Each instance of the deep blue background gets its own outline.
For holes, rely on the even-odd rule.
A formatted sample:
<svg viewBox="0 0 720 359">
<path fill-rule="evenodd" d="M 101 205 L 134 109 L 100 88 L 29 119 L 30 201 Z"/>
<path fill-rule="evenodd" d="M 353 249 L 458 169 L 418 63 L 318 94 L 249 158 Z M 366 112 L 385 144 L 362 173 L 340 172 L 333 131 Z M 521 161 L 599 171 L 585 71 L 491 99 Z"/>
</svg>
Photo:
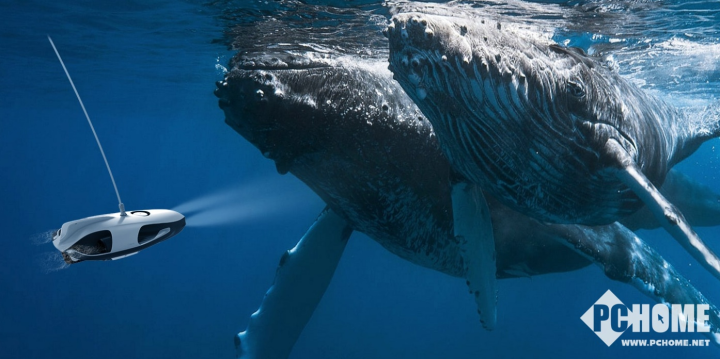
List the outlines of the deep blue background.
<svg viewBox="0 0 720 359">
<path fill-rule="evenodd" d="M 66 1 L 61 3 L 38 1 L 5 1 L 0 6 L 0 245 L 0 358 L 233 358 L 233 335 L 243 329 L 271 283 L 282 251 L 291 248 L 323 208 L 323 203 L 293 177 L 277 175 L 273 164 L 222 122 L 224 118 L 213 95 L 214 81 L 222 77 L 215 64 L 225 65 L 231 53 L 210 41 L 223 31 L 208 8 L 191 2 L 122 2 Z M 609 288 L 625 303 L 653 303 L 630 286 L 610 281 L 594 266 L 572 273 L 501 281 L 497 330 L 483 331 L 463 281 L 398 260 L 364 235 L 354 234 L 332 284 L 292 354 L 294 358 L 485 358 L 547 357 L 560 358 L 643 357 L 718 356 L 718 348 L 640 348 L 606 347 L 578 318 Z M 189 200 L 229 188 L 240 188 L 270 197 L 273 191 L 290 189 L 306 201 L 285 211 L 278 202 L 276 214 L 214 227 L 186 228 L 179 236 L 130 258 L 115 262 L 84 263 L 50 273 L 45 258 L 55 250 L 50 243 L 35 245 L 29 238 L 74 219 L 117 211 L 115 196 L 99 152 L 76 99 L 45 36 L 51 35 L 63 56 L 96 127 L 128 209 L 170 208 Z M 640 233 L 711 300 L 720 301 L 719 284 L 662 231 Z M 720 192 L 718 158 L 712 140 L 680 168 Z M 720 230 L 699 229 L 700 236 L 717 249 Z M 652 339 L 656 336 L 626 333 L 622 338 Z M 663 337 L 697 339 L 700 335 L 677 335 Z"/>
</svg>

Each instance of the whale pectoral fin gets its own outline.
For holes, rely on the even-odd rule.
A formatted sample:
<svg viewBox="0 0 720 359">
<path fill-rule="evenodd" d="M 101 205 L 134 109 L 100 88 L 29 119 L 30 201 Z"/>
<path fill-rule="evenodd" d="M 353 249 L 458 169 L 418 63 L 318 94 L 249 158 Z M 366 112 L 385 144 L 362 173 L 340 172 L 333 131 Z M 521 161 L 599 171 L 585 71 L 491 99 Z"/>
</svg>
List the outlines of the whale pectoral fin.
<svg viewBox="0 0 720 359">
<path fill-rule="evenodd" d="M 483 325 L 488 330 L 494 329 L 496 322 L 496 312 L 497 290 L 495 245 L 489 208 L 481 191 L 476 185 L 462 182 L 452 186 L 452 204 L 454 220 L 454 234 L 460 246 L 466 274 L 466 278 L 471 294 L 474 296 Z"/>
<path fill-rule="evenodd" d="M 676 170 L 671 170 L 668 175 L 660 191 L 680 209 L 688 221 L 693 226 L 715 226 L 720 225 L 720 194 L 715 193 L 712 189 L 692 179 Z"/>
<path fill-rule="evenodd" d="M 708 306 L 707 310 L 709 331 L 704 333 L 716 344 L 720 346 L 720 310 L 713 304 L 658 253 L 632 232 L 618 223 L 605 226 L 590 227 L 575 225 L 549 225 L 545 227 L 553 232 L 556 239 L 566 244 L 573 250 L 592 261 L 601 268 L 610 279 L 633 285 L 640 291 L 660 303 L 687 304 L 704 304 Z"/>
<path fill-rule="evenodd" d="M 690 226 L 680 211 L 664 197 L 646 177 L 622 146 L 616 140 L 609 140 L 606 145 L 607 152 L 618 160 L 620 167 L 617 172 L 617 176 L 641 199 L 665 229 L 701 264 L 716 277 L 720 280 L 720 260 L 717 256 L 700 238 Z"/>
<path fill-rule="evenodd" d="M 246 330 L 236 335 L 235 342 L 237 357 L 243 359 L 283 359 L 288 357 L 291 350 L 322 297 L 332 277 L 352 231 L 346 222 L 330 209 L 325 209 L 294 248 L 286 252 L 281 259 L 274 282 L 266 294 L 260 307 L 251 317 Z"/>
<path fill-rule="evenodd" d="M 718 194 L 708 187 L 673 169 L 669 171 L 663 184 L 659 191 L 681 211 L 691 226 L 715 226 L 720 225 L 720 194 Z M 660 227 L 660 224 L 651 212 L 645 206 L 635 213 L 620 220 L 622 224 L 632 230 L 641 229 L 652 229 Z"/>
</svg>

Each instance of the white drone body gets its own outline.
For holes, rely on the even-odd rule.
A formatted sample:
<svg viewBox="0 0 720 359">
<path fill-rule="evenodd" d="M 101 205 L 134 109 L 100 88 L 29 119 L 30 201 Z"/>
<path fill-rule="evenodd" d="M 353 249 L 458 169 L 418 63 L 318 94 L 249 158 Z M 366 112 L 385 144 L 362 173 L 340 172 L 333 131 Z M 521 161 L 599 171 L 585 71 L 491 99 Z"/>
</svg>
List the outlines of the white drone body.
<svg viewBox="0 0 720 359">
<path fill-rule="evenodd" d="M 144 249 L 167 239 L 179 233 L 185 227 L 185 217 L 181 214 L 172 210 L 155 209 L 149 210 L 131 211 L 125 214 L 121 212 L 89 217 L 64 223 L 53 235 L 53 244 L 63 255 L 64 260 L 69 264 L 76 263 L 87 260 L 114 260 L 131 256 Z"/>
<path fill-rule="evenodd" d="M 88 260 L 113 260 L 127 257 L 135 254 L 141 250 L 165 240 L 179 233 L 185 226 L 185 216 L 175 211 L 162 209 L 144 210 L 126 212 L 108 162 L 92 123 L 78 92 L 64 63 L 51 38 L 47 36 L 76 95 L 95 138 L 107 168 L 117 196 L 120 212 L 90 217 L 64 223 L 60 229 L 53 233 L 53 244 L 62 254 L 65 261 L 70 264 Z"/>
</svg>

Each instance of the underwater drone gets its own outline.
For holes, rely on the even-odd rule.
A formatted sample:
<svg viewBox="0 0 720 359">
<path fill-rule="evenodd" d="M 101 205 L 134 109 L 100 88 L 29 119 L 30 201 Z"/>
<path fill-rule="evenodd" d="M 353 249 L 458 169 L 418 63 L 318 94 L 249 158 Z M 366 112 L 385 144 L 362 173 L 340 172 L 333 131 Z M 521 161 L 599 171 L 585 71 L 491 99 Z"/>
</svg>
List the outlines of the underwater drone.
<svg viewBox="0 0 720 359">
<path fill-rule="evenodd" d="M 61 252 L 66 263 L 72 264 L 88 260 L 115 260 L 131 256 L 142 250 L 176 235 L 185 227 L 185 217 L 176 211 L 161 209 L 131 211 L 127 214 L 122 202 L 110 167 L 92 123 L 78 92 L 60 55 L 51 38 L 47 36 L 77 97 L 95 138 L 111 178 L 119 204 L 119 212 L 110 214 L 89 217 L 64 223 L 61 228 L 53 233 L 53 245 Z"/>
</svg>

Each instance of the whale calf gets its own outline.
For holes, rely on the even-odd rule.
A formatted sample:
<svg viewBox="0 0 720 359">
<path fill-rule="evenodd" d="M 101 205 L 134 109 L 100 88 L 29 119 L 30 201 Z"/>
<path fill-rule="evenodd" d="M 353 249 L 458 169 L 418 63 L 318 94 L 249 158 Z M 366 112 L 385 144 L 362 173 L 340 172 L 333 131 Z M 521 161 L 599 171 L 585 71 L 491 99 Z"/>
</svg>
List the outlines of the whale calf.
<svg viewBox="0 0 720 359">
<path fill-rule="evenodd" d="M 262 155 L 274 161 L 280 173 L 291 173 L 304 182 L 327 203 L 328 208 L 293 250 L 283 256 L 275 283 L 250 321 L 247 329 L 236 337 L 238 356 L 244 358 L 286 358 L 324 290 L 316 281 L 324 273 L 322 283 L 327 283 L 351 230 L 362 232 L 396 255 L 413 263 L 457 277 L 465 277 L 467 270 L 455 235 L 451 199 L 452 170 L 439 145 L 432 127 L 396 82 L 381 60 L 333 59 L 311 54 L 278 54 L 238 55 L 229 63 L 231 70 L 217 86 L 216 94 L 228 125 L 259 149 Z M 599 266 L 609 278 L 631 284 L 658 301 L 676 303 L 707 303 L 707 299 L 657 253 L 627 229 L 618 223 L 593 228 L 579 225 L 545 224 L 518 212 L 487 195 L 497 256 L 495 275 L 499 278 L 534 275 L 579 269 L 593 262 Z M 670 198 L 685 198 L 704 225 L 718 225 L 718 204 L 690 200 L 711 192 L 689 180 L 676 181 L 667 193 Z M 712 305 L 712 332 L 719 331 L 720 317 Z M 656 227 L 652 220 L 637 219 L 634 226 L 650 228 Z M 327 248 L 321 254 L 311 248 Z M 309 246 L 320 241 L 323 245 Z"/>
<path fill-rule="evenodd" d="M 645 204 L 662 226 L 713 275 L 720 279 L 720 259 L 697 235 L 679 210 L 658 191 L 671 167 L 694 152 L 701 143 L 720 134 L 717 120 L 702 121 L 687 116 L 661 100 L 647 94 L 579 49 L 565 48 L 535 34 L 485 19 L 469 19 L 413 13 L 395 15 L 386 31 L 389 42 L 389 66 L 395 78 L 432 124 L 441 147 L 460 177 L 455 186 L 476 185 L 506 205 L 542 221 L 594 225 L 607 224 L 630 215 Z M 452 202 L 482 202 L 482 196 L 456 190 Z M 478 292 L 494 291 L 493 277 L 488 274 L 478 277 Z M 471 241 L 488 251 L 492 241 L 476 233 Z M 490 298 L 478 298 L 478 306 L 491 311 Z M 468 219 L 456 213 L 456 227 Z"/>
</svg>

